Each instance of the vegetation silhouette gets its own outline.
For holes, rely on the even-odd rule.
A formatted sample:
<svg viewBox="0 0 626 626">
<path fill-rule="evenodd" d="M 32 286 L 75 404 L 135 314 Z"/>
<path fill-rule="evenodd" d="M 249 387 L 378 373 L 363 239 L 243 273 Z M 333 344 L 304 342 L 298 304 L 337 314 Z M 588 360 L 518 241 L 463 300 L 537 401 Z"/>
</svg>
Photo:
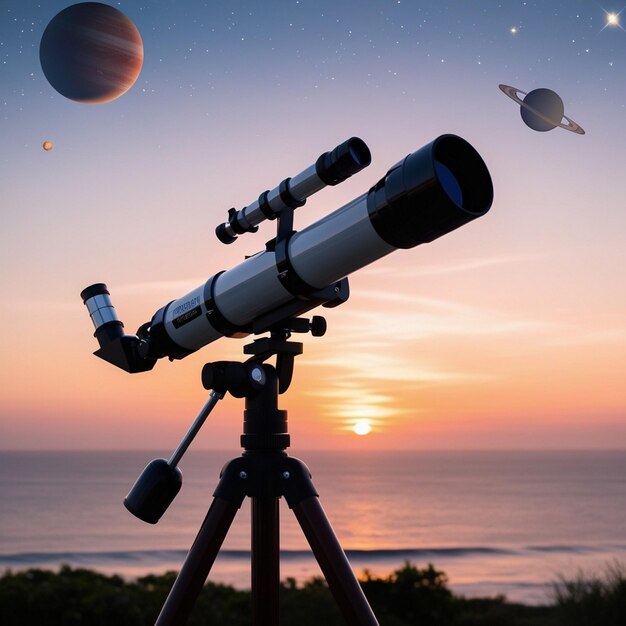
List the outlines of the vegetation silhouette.
<svg viewBox="0 0 626 626">
<path fill-rule="evenodd" d="M 573 626 L 580 626 L 626 624 L 626 566 L 616 561 L 608 566 L 603 576 L 587 575 L 581 572 L 573 579 L 560 578 L 554 585 L 554 594 L 559 613 L 563 618 L 563 622 Z"/>
<path fill-rule="evenodd" d="M 626 622 L 626 568 L 618 564 L 610 565 L 604 577 L 586 577 L 581 574 L 573 580 L 562 578 L 555 583 L 553 602 L 545 606 L 530 606 L 506 602 L 506 597 L 468 599 L 454 594 L 447 588 L 447 576 L 430 565 L 420 568 L 408 563 L 388 576 L 378 577 L 366 572 L 361 584 L 382 626 L 554 626 L 623 626 Z M 7 571 L 0 579 L 0 625 L 12 626 L 152 626 L 177 575 L 172 572 L 127 581 L 119 576 L 108 576 L 92 571 L 64 566 L 57 572 L 34 569 L 17 572 Z M 281 584 L 280 602 L 281 624 L 285 626 L 343 626 L 344 622 L 323 579 L 315 577 L 301 585 L 289 578 Z M 209 626 L 213 625 L 246 626 L 250 623 L 250 592 L 208 582 L 200 595 L 187 626 Z"/>
</svg>

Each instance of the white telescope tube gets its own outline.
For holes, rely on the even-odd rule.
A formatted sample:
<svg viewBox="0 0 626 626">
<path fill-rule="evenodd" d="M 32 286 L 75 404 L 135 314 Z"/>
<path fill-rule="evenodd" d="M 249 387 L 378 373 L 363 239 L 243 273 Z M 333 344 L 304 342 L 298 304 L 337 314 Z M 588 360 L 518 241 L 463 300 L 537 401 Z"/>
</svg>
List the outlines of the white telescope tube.
<svg viewBox="0 0 626 626">
<path fill-rule="evenodd" d="M 295 316 L 311 309 L 307 294 L 328 286 L 399 248 L 409 248 L 434 239 L 486 213 L 492 204 L 493 190 L 490 175 L 481 157 L 469 143 L 455 135 L 443 135 L 393 166 L 381 180 L 366 193 L 292 236 L 285 242 L 251 257 L 229 270 L 215 275 L 191 292 L 160 309 L 153 318 L 149 330 L 149 356 L 182 358 L 222 336 L 246 336 L 255 320 L 289 303 L 295 303 Z"/>
</svg>

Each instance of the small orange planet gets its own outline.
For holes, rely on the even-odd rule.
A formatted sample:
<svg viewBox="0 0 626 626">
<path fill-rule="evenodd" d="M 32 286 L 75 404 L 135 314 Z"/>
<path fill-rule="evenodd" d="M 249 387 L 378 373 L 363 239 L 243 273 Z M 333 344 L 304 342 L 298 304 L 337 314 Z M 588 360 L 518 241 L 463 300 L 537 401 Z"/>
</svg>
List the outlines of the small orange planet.
<svg viewBox="0 0 626 626">
<path fill-rule="evenodd" d="M 62 10 L 50 21 L 43 34 L 40 45 L 40 60 L 43 72 L 52 87 L 66 98 L 83 103 L 104 103 L 116 99 L 133 86 L 140 72 L 143 62 L 143 44 L 138 29 L 126 15 L 112 6 L 96 2 L 86 2 L 72 5 Z"/>
<path fill-rule="evenodd" d="M 50 141 L 44 141 L 42 145 L 42 146 L 45 151 L 49 151 L 52 149 L 53 145 L 54 144 Z"/>
</svg>

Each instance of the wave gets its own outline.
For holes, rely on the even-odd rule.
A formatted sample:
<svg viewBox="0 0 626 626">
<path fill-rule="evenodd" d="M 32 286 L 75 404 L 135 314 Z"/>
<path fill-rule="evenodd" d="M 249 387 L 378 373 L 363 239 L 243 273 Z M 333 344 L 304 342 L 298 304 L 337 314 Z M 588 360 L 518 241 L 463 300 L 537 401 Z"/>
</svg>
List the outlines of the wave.
<svg viewBox="0 0 626 626">
<path fill-rule="evenodd" d="M 572 554 L 614 552 L 626 552 L 626 545 L 533 545 L 522 547 L 498 547 L 476 546 L 381 549 L 347 549 L 346 554 L 350 560 L 354 562 L 392 560 L 397 561 L 475 557 L 521 556 L 532 553 Z M 165 564 L 180 565 L 187 554 L 187 550 L 171 549 L 158 550 L 110 551 L 21 552 L 0 554 L 0 568 L 25 567 L 34 565 L 73 564 L 110 564 L 117 563 L 129 565 L 136 564 Z M 250 550 L 221 550 L 219 554 L 221 559 L 230 560 L 250 560 Z M 281 559 L 290 560 L 311 559 L 313 554 L 308 550 L 281 550 Z"/>
</svg>

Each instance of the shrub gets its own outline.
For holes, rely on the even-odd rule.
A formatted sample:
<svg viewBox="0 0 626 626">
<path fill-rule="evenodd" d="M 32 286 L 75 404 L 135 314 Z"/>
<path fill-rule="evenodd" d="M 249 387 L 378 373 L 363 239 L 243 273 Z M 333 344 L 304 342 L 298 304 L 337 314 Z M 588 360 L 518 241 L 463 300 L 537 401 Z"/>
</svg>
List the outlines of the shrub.
<svg viewBox="0 0 626 626">
<path fill-rule="evenodd" d="M 562 577 L 554 584 L 554 598 L 557 609 L 556 613 L 558 623 L 569 626 L 623 626 L 626 622 L 626 566 L 617 562 L 607 566 L 604 576 L 586 575 L 581 571 L 576 577 L 569 579 Z"/>
</svg>

